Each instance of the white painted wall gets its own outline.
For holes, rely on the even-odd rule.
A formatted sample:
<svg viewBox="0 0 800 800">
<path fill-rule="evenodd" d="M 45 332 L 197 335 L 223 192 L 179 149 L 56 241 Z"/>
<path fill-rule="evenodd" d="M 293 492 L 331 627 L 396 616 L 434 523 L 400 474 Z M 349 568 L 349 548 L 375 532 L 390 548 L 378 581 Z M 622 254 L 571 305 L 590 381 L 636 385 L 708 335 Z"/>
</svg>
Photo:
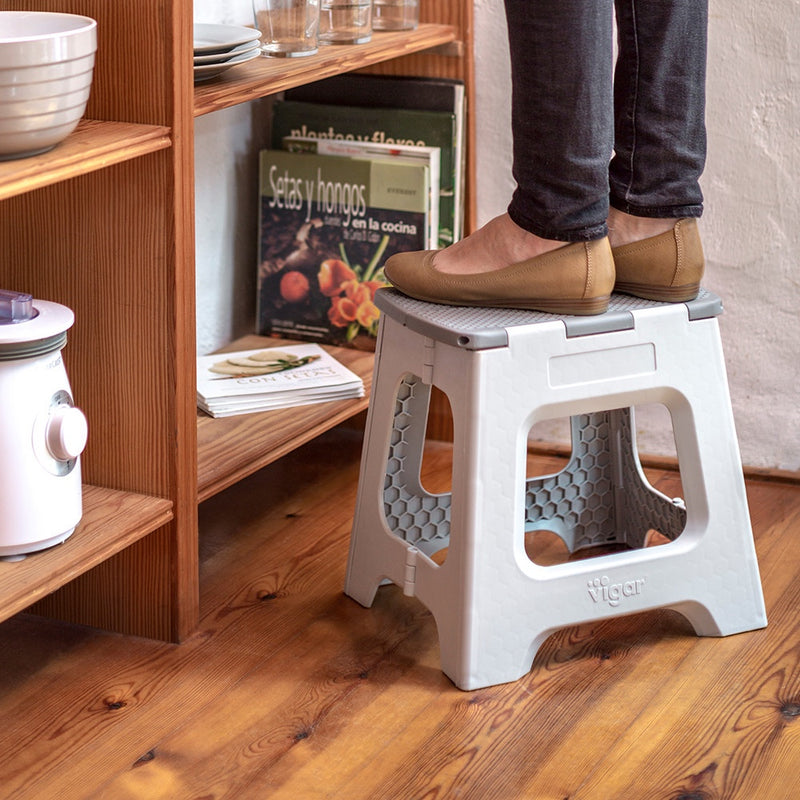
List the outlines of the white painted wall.
<svg viewBox="0 0 800 800">
<path fill-rule="evenodd" d="M 709 156 L 703 184 L 707 210 L 701 223 L 708 265 L 704 286 L 722 296 L 726 310 L 720 320 L 742 459 L 748 465 L 799 470 L 800 462 L 800 340 L 797 317 L 800 312 L 800 185 L 800 0 L 765 0 L 756 4 L 744 0 L 711 0 L 707 121 L 709 137 Z M 478 184 L 478 213 L 481 223 L 504 210 L 513 189 L 510 167 L 509 77 L 505 21 L 501 0 L 475 0 Z M 671 445 L 662 435 L 670 428 L 643 415 L 637 426 L 641 451 L 653 453 L 671 452 Z"/>
<path fill-rule="evenodd" d="M 711 15 L 708 102 L 709 158 L 703 181 L 707 209 L 702 224 L 708 265 L 705 286 L 723 297 L 726 311 L 720 319 L 743 462 L 747 465 L 800 470 L 800 349 L 796 322 L 800 300 L 800 271 L 795 264 L 800 245 L 800 136 L 800 0 L 711 0 Z M 256 205 L 255 152 L 265 141 L 265 104 L 254 103 L 199 118 L 196 123 L 198 328 L 198 352 L 206 352 L 254 329 Z M 509 76 L 505 21 L 501 0 L 475 0 L 477 102 L 478 212 L 480 223 L 503 211 L 514 187 L 510 174 Z M 195 0 L 195 18 L 199 21 L 251 24 L 250 0 Z M 641 414 L 637 427 L 641 451 L 652 453 L 672 453 L 669 426 L 658 412 Z"/>
<path fill-rule="evenodd" d="M 264 117 L 265 102 L 252 102 L 197 118 L 195 124 L 196 206 L 197 347 L 198 354 L 205 354 L 243 335 L 253 333 L 255 326 L 257 220 L 257 151 L 268 143 L 267 121 Z M 238 25 L 253 25 L 251 0 L 194 0 L 194 17 L 196 22 Z"/>
</svg>

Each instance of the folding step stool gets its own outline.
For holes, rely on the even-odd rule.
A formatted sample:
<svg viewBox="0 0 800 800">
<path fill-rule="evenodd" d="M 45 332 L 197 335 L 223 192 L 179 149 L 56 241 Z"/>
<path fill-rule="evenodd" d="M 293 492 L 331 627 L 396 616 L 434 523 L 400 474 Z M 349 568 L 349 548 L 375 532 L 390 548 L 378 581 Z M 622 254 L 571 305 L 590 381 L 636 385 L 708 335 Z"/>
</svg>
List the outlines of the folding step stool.
<svg viewBox="0 0 800 800">
<path fill-rule="evenodd" d="M 590 317 L 561 316 L 529 311 L 452 307 L 415 301 L 392 289 L 381 289 L 375 297 L 382 314 L 344 592 L 365 606 L 371 606 L 380 583 L 391 581 L 422 601 L 436 619 L 443 670 L 459 688 L 469 690 L 515 680 L 529 671 L 535 653 L 551 632 L 568 625 L 665 606 L 683 613 L 701 636 L 723 636 L 767 625 L 717 321 L 721 300 L 705 290 L 690 303 L 667 304 L 614 295 L 608 313 Z M 660 402 L 671 414 L 685 501 L 668 499 L 647 483 L 636 453 L 632 406 Z M 452 493 L 432 495 L 421 486 L 420 474 L 431 384 L 449 397 L 454 425 Z M 567 417 L 572 421 L 572 456 L 567 467 L 554 476 L 526 478 L 527 435 L 535 422 Z M 525 552 L 525 531 L 546 529 L 559 535 L 571 551 L 612 542 L 629 546 L 625 551 L 546 567 L 532 562 Z M 672 540 L 658 547 L 644 547 L 652 529 Z M 430 556 L 449 547 L 444 563 L 438 566 Z"/>
</svg>

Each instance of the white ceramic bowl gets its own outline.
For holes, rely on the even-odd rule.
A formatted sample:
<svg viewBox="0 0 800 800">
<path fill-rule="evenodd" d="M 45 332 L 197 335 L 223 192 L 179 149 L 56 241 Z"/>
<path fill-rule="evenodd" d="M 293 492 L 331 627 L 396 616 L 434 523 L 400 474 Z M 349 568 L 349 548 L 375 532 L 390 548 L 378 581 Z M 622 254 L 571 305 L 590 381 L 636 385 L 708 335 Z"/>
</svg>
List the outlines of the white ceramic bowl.
<svg viewBox="0 0 800 800">
<path fill-rule="evenodd" d="M 84 88 L 47 97 L 33 98 L 25 98 L 1 102 L 2 113 L 0 113 L 0 129 L 7 123 L 24 123 L 27 119 L 31 119 L 45 115 L 54 115 L 74 109 L 80 106 L 85 108 L 90 92 L 90 86 Z"/>
<path fill-rule="evenodd" d="M 92 83 L 93 71 L 90 64 L 88 70 L 75 75 L 47 80 L 24 83 L 20 82 L 4 84 L 2 72 L 0 69 L 0 102 L 12 102 L 25 101 L 56 96 L 90 88 Z"/>
<path fill-rule="evenodd" d="M 63 102 L 63 107 L 34 114 L 28 111 L 12 116 L 6 116 L 0 115 L 0 134 L 12 134 L 16 132 L 22 133 L 28 131 L 34 132 L 39 130 L 66 125 L 70 123 L 77 109 L 84 107 L 86 102 L 84 93 L 77 93 L 67 97 Z"/>
<path fill-rule="evenodd" d="M 69 120 L 60 124 L 56 123 L 46 127 L 40 127 L 35 130 L 18 130 L 6 133 L 0 132 L 0 161 L 26 157 L 49 151 L 58 143 L 62 141 L 73 132 L 77 124 L 75 120 Z"/>
<path fill-rule="evenodd" d="M 50 64 L 22 67 L 0 67 L 0 86 L 25 85 L 72 77 L 92 72 L 95 59 L 94 53 L 79 58 Z"/>
<path fill-rule="evenodd" d="M 88 17 L 78 15 L 49 12 L 3 11 L 0 15 L 0 67 L 18 67 L 61 62 L 81 57 L 96 52 L 96 21 Z"/>
<path fill-rule="evenodd" d="M 0 160 L 27 157 L 49 150 L 73 132 L 84 113 L 91 86 L 97 42 L 95 21 L 88 17 L 57 12 L 0 12 Z"/>
</svg>

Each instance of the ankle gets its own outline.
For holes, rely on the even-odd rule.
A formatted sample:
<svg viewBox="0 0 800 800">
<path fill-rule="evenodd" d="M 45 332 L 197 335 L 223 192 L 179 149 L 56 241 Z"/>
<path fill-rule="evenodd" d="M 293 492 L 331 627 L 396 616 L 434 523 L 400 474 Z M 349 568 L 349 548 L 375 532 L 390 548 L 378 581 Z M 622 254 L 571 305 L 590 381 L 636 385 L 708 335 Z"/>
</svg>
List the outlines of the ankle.
<svg viewBox="0 0 800 800">
<path fill-rule="evenodd" d="M 433 263 L 438 271 L 453 274 L 467 274 L 497 270 L 532 258 L 565 245 L 565 242 L 545 239 L 535 235 L 516 225 L 506 213 L 494 218 L 464 239 L 438 252 Z"/>
<path fill-rule="evenodd" d="M 609 235 L 609 240 L 612 247 L 617 247 L 639 241 L 659 235 L 673 229 L 678 220 L 674 218 L 640 217 L 628 214 L 612 207 L 609 211 L 608 221 Z"/>
</svg>

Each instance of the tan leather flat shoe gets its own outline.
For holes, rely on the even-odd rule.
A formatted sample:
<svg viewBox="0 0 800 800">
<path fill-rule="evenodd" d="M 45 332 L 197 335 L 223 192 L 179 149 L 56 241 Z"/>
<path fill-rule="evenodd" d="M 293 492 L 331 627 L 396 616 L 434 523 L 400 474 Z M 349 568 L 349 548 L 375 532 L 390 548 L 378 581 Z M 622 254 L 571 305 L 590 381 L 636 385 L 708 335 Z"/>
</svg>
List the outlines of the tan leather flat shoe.
<svg viewBox="0 0 800 800">
<path fill-rule="evenodd" d="M 682 302 L 694 299 L 698 294 L 705 264 L 703 251 L 696 219 L 687 218 L 678 220 L 673 229 L 662 234 L 612 249 L 616 272 L 615 291 L 657 301 Z"/>
<path fill-rule="evenodd" d="M 558 314 L 591 315 L 606 312 L 615 278 L 614 267 L 609 241 L 605 238 L 597 241 L 572 243 L 541 255 L 500 269 L 476 274 L 459 275 L 440 272 L 432 265 L 436 250 L 399 253 L 392 256 L 384 264 L 384 272 L 388 280 L 399 290 L 416 299 L 451 305 L 481 306 L 535 310 Z"/>
</svg>

